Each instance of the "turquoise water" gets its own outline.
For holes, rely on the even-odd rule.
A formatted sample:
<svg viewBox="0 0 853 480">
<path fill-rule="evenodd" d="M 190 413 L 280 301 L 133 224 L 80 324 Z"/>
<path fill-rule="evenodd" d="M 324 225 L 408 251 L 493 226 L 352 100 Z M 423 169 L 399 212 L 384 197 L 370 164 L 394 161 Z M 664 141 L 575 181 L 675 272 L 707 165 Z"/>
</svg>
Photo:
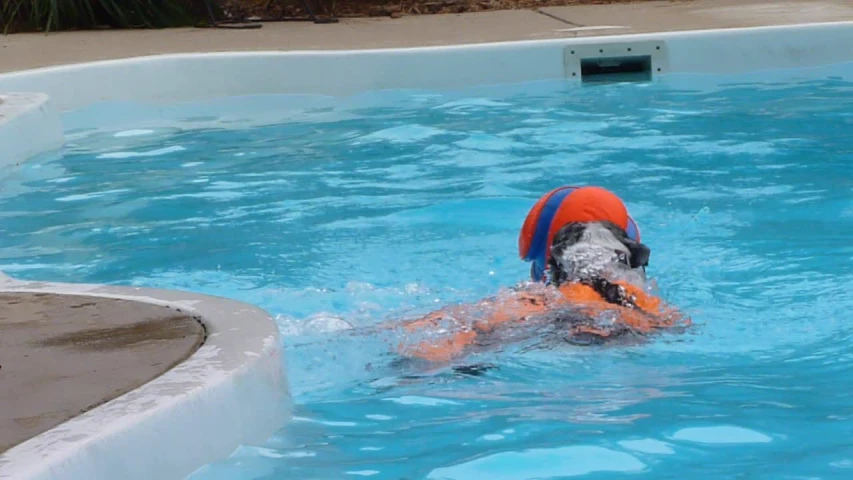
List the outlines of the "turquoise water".
<svg viewBox="0 0 853 480">
<path fill-rule="evenodd" d="M 191 479 L 433 479 L 656 478 L 840 479 L 853 477 L 853 324 L 853 241 L 853 82 L 836 76 L 806 81 L 757 82 L 734 78 L 692 83 L 603 85 L 578 88 L 551 82 L 444 92 L 380 92 L 343 99 L 292 96 L 245 100 L 274 107 L 272 124 L 247 127 L 222 118 L 191 118 L 203 128 L 189 129 L 170 121 L 75 130 L 63 155 L 39 157 L 0 179 L 0 269 L 24 279 L 139 285 L 193 290 L 258 304 L 276 317 L 281 328 L 297 415 L 263 444 L 243 446 L 229 458 L 202 468 Z M 649 271 L 665 299 L 691 314 L 697 326 L 683 334 L 667 334 L 643 346 L 588 349 L 526 341 L 464 361 L 494 365 L 480 376 L 394 362 L 393 338 L 330 330 L 342 320 L 359 328 L 428 311 L 449 303 L 475 300 L 526 279 L 528 265 L 516 259 L 517 231 L 529 206 L 545 191 L 565 183 L 604 185 L 623 196 L 653 252 Z M 73 115 L 95 118 L 122 107 L 103 106 Z"/>
</svg>

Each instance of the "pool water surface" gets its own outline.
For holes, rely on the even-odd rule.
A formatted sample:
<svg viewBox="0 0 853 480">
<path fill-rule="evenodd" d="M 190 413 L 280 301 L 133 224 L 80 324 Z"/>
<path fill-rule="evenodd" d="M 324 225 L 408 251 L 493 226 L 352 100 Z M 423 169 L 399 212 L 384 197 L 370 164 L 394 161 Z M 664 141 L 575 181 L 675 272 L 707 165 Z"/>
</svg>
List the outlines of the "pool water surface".
<svg viewBox="0 0 853 480">
<path fill-rule="evenodd" d="M 276 317 L 283 336 L 288 373 L 297 405 L 296 416 L 263 444 L 242 446 L 229 458 L 200 468 L 191 479 L 433 479 L 656 478 L 840 479 L 853 477 L 853 324 L 853 134 L 853 64 L 845 76 L 795 82 L 727 80 L 676 87 L 665 83 L 613 84 L 579 87 L 553 82 L 447 91 L 377 92 L 346 98 L 280 96 L 264 100 L 280 109 L 279 120 L 249 127 L 209 118 L 203 128 L 188 129 L 175 122 L 74 129 L 62 155 L 45 155 L 3 174 L 0 185 L 0 270 L 24 279 L 173 288 L 223 296 L 259 305 Z M 466 375 L 446 366 L 402 366 L 395 361 L 393 334 L 358 333 L 365 327 L 426 312 L 451 303 L 477 300 L 526 279 L 529 266 L 517 259 L 517 233 L 527 211 L 541 194 L 562 184 L 596 184 L 612 189 L 625 200 L 652 251 L 649 272 L 664 299 L 690 314 L 696 326 L 684 333 L 663 335 L 644 345 L 606 348 L 554 345 L 539 349 L 535 338 L 462 361 L 494 365 L 480 375 Z M 97 117 L 109 105 L 73 114 Z M 337 330 L 345 321 L 356 330 Z"/>
</svg>

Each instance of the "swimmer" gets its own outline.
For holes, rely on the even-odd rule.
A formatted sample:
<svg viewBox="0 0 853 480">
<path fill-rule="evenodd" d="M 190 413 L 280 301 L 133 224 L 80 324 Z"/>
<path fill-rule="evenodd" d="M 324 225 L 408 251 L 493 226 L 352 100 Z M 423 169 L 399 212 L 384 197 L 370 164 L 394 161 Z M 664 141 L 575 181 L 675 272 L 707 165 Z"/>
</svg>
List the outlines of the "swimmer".
<svg viewBox="0 0 853 480">
<path fill-rule="evenodd" d="M 560 187 L 544 195 L 533 207 L 524 222 L 519 239 L 519 254 L 523 260 L 531 262 L 531 281 L 474 304 L 444 308 L 402 325 L 408 337 L 417 339 L 415 345 L 401 344 L 398 352 L 404 356 L 438 362 L 450 361 L 478 348 L 485 348 L 533 334 L 545 327 L 557 332 L 564 341 L 582 345 L 598 344 L 615 339 L 641 339 L 658 330 L 688 325 L 690 320 L 647 291 L 645 271 L 650 258 L 650 249 L 640 241 L 640 231 L 621 200 L 613 193 L 601 187 Z"/>
</svg>

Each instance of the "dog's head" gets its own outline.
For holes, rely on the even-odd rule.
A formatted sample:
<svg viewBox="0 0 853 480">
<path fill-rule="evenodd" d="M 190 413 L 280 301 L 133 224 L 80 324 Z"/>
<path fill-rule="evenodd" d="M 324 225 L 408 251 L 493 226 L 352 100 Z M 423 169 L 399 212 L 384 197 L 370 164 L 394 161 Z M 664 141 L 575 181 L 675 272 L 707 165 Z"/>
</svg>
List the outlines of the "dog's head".
<svg viewBox="0 0 853 480">
<path fill-rule="evenodd" d="M 577 281 L 588 281 L 602 278 L 611 281 L 626 281 L 639 287 L 645 286 L 645 268 L 648 264 L 651 250 L 645 245 L 630 239 L 625 231 L 611 222 L 587 222 L 569 223 L 557 231 L 552 241 L 549 262 L 551 281 L 554 285 Z"/>
</svg>

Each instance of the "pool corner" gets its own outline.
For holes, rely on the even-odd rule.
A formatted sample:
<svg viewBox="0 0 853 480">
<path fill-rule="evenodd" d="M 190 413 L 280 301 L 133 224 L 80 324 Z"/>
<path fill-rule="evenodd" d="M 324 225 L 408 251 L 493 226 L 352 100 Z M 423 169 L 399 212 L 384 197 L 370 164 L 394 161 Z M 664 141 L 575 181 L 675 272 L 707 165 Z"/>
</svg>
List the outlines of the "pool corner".
<svg viewBox="0 0 853 480">
<path fill-rule="evenodd" d="M 0 293 L 86 297 L 90 299 L 115 300 L 164 307 L 195 317 L 203 323 L 206 337 L 201 345 L 186 359 L 152 380 L 0 453 L 0 479 L 26 479 L 121 478 L 125 479 L 184 478 L 203 465 L 225 458 L 241 445 L 264 441 L 290 417 L 292 406 L 276 324 L 264 310 L 232 300 L 183 292 L 127 287 L 116 287 L 19 281 L 0 274 Z"/>
</svg>

